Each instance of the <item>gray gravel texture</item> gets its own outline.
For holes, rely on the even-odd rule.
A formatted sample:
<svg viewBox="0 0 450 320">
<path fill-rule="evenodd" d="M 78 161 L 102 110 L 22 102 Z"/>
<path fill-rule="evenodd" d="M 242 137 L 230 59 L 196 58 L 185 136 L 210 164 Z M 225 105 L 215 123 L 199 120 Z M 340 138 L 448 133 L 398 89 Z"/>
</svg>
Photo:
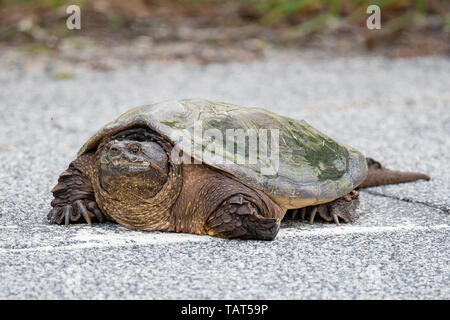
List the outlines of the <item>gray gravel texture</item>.
<svg viewBox="0 0 450 320">
<path fill-rule="evenodd" d="M 394 60 L 377 57 L 338 58 L 329 60 L 273 57 L 266 60 L 249 63 L 213 64 L 202 66 L 180 63 L 133 65 L 110 71 L 74 70 L 74 77 L 66 81 L 52 78 L 52 69 L 9 64 L 0 67 L 0 299 L 97 299 L 106 298 L 129 299 L 450 299 L 450 217 L 450 60 L 447 56 Z M 355 223 L 338 226 L 318 223 L 311 226 L 301 221 L 284 221 L 281 230 L 274 242 L 226 240 L 194 235 L 131 231 L 111 223 L 93 226 L 73 225 L 68 228 L 47 224 L 46 217 L 52 197 L 49 191 L 86 139 L 100 127 L 131 107 L 163 100 L 198 97 L 266 108 L 285 115 L 306 119 L 310 124 L 334 138 L 357 148 L 391 168 L 421 171 L 431 175 L 433 181 L 372 188 L 361 193 L 360 219 Z"/>
</svg>

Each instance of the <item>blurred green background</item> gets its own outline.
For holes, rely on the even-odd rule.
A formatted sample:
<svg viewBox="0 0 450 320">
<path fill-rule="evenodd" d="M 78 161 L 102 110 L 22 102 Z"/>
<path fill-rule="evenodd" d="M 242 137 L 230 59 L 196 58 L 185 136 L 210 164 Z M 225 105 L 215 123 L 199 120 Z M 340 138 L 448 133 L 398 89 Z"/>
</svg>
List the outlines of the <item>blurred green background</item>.
<svg viewBox="0 0 450 320">
<path fill-rule="evenodd" d="M 168 42 L 215 43 L 215 45 L 230 48 L 244 38 L 260 40 L 260 45 L 272 44 L 284 46 L 306 46 L 318 43 L 313 40 L 322 37 L 359 43 L 367 50 L 401 45 L 409 50 L 403 50 L 403 55 L 448 54 L 448 37 L 450 29 L 450 1 L 446 0 L 284 0 L 132 0 L 125 1 L 115 0 L 36 0 L 0 0 L 0 45 L 32 45 L 35 51 L 57 50 L 63 41 L 68 38 L 84 38 L 95 39 L 95 42 L 108 44 L 123 43 L 144 36 L 157 43 Z M 67 18 L 66 7 L 75 3 L 81 7 L 81 29 L 74 32 L 64 27 Z M 366 29 L 366 8 L 374 3 L 381 8 L 382 30 L 370 30 Z"/>
</svg>

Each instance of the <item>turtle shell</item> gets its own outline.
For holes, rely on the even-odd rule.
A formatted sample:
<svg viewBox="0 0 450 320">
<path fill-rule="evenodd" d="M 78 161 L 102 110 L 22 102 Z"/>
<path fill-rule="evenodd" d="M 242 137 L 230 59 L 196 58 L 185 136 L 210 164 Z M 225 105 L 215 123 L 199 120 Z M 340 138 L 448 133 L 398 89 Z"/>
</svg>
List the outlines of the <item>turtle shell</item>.
<svg viewBox="0 0 450 320">
<path fill-rule="evenodd" d="M 285 209 L 302 207 L 331 201 L 346 194 L 361 184 L 367 174 L 367 164 L 364 156 L 356 150 L 332 139 L 312 127 L 304 121 L 282 116 L 260 108 L 246 107 L 225 103 L 196 99 L 169 101 L 133 108 L 102 128 L 89 139 L 79 151 L 79 156 L 96 148 L 102 140 L 126 129 L 137 126 L 146 126 L 155 131 L 176 146 L 195 163 L 202 163 L 223 171 L 233 176 L 244 184 L 263 191 Z M 233 134 L 239 133 L 241 129 L 246 137 L 240 144 L 233 140 Z"/>
</svg>

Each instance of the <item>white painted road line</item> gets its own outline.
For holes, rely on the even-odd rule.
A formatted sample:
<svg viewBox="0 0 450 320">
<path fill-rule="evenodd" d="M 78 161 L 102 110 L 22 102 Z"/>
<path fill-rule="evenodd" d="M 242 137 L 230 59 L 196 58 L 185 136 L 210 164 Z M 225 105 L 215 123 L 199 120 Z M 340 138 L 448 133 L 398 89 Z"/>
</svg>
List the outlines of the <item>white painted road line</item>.
<svg viewBox="0 0 450 320">
<path fill-rule="evenodd" d="M 69 245 L 51 246 L 42 246 L 26 248 L 0 248 L 0 253 L 9 253 L 70 250 L 88 249 L 92 248 L 125 247 L 152 245 L 163 245 L 172 243 L 193 242 L 205 242 L 224 241 L 206 236 L 201 236 L 189 234 L 173 233 L 152 233 L 132 232 L 125 234 L 121 234 L 105 232 L 93 232 L 82 228 L 74 237 L 71 241 L 80 242 Z M 295 237 L 326 236 L 336 236 L 350 234 L 366 234 L 403 232 L 418 231 L 450 231 L 450 225 L 444 224 L 439 225 L 425 226 L 416 225 L 386 226 L 361 227 L 349 225 L 336 227 L 334 226 L 311 230 L 302 230 L 298 228 L 287 228 L 281 229 L 278 237 L 274 240 Z"/>
<path fill-rule="evenodd" d="M 352 225 L 340 226 L 331 226 L 329 227 L 311 230 L 302 230 L 301 236 L 331 236 L 335 235 L 356 234 L 370 234 L 390 232 L 402 232 L 432 230 L 450 230 L 450 225 L 444 224 L 438 225 L 424 226 L 418 225 L 410 225 L 388 226 L 367 226 L 361 227 Z M 299 228 L 289 228 L 285 229 L 281 229 L 278 237 L 290 237 L 294 235 L 299 236 L 298 232 Z"/>
</svg>

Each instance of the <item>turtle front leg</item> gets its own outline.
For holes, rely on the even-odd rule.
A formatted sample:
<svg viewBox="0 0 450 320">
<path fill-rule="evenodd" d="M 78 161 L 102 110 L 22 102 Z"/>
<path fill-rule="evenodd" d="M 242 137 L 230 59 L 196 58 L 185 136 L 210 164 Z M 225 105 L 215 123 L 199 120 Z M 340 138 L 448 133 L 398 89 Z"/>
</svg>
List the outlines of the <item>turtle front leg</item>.
<svg viewBox="0 0 450 320">
<path fill-rule="evenodd" d="M 60 174 L 57 185 L 51 191 L 55 197 L 51 203 L 52 208 L 47 216 L 50 223 L 62 224 L 63 223 L 67 226 L 72 222 L 86 222 L 91 226 L 93 221 L 103 222 L 106 220 L 104 215 L 98 207 L 95 200 L 94 191 L 89 176 L 92 160 L 92 156 L 87 154 L 71 162 L 67 170 Z"/>
<path fill-rule="evenodd" d="M 312 224 L 317 216 L 328 222 L 334 221 L 335 224 L 338 225 L 342 222 L 351 222 L 355 221 L 358 217 L 356 214 L 356 210 L 359 205 L 359 195 L 357 191 L 353 190 L 348 194 L 331 202 L 315 206 L 311 206 L 299 209 L 297 209 L 292 212 L 292 216 L 295 217 L 299 212 L 301 220 L 308 218 L 310 224 Z"/>
</svg>

